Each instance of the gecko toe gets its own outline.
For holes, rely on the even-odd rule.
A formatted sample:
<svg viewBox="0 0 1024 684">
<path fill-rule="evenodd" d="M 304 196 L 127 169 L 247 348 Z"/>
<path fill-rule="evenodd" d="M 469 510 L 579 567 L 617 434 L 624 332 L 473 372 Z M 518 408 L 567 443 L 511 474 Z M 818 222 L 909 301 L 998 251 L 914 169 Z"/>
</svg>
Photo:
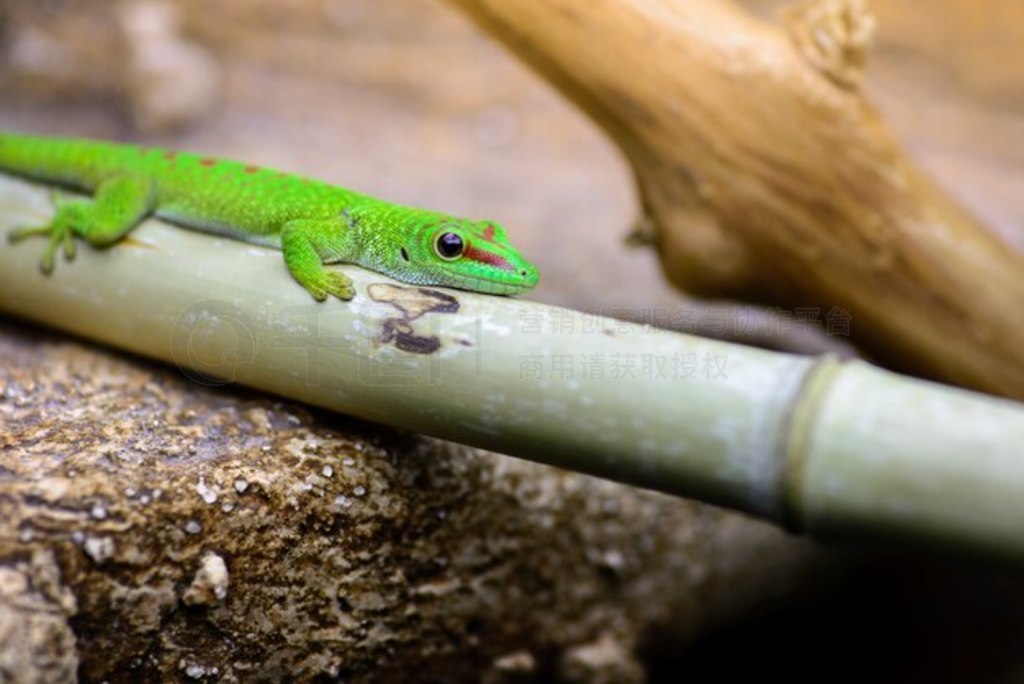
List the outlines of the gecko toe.
<svg viewBox="0 0 1024 684">
<path fill-rule="evenodd" d="M 41 258 L 39 263 L 40 271 L 45 275 L 49 275 L 53 272 L 55 264 L 54 250 L 47 249 Z"/>
<path fill-rule="evenodd" d="M 51 231 L 51 226 L 42 226 L 38 227 L 20 228 L 9 231 L 7 235 L 8 243 L 15 244 L 29 237 L 36 236 L 42 236 L 49 235 Z"/>
<path fill-rule="evenodd" d="M 346 276 L 340 273 L 334 272 L 326 273 L 328 279 L 324 286 L 330 295 L 342 300 L 351 300 L 356 294 L 352 281 Z"/>
<path fill-rule="evenodd" d="M 63 250 L 65 258 L 67 261 L 73 260 L 76 254 L 76 248 L 74 234 L 70 231 L 66 231 L 63 237 Z"/>
</svg>

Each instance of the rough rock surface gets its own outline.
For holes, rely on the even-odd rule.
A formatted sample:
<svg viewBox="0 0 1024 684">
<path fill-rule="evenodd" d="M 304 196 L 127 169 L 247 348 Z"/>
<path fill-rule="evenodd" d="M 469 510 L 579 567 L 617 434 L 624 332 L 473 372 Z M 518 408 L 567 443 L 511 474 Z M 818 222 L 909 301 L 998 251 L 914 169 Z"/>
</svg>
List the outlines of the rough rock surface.
<svg viewBox="0 0 1024 684">
<path fill-rule="evenodd" d="M 644 681 L 643 654 L 677 646 L 700 629 L 802 584 L 817 565 L 809 546 L 763 525 L 704 506 L 356 422 L 236 388 L 207 388 L 190 383 L 176 371 L 6 322 L 0 328 L 0 665 L 3 679 L 22 681 L 72 681 L 76 670 L 85 681 L 167 680 L 222 681 L 328 677 L 349 681 Z"/>
</svg>

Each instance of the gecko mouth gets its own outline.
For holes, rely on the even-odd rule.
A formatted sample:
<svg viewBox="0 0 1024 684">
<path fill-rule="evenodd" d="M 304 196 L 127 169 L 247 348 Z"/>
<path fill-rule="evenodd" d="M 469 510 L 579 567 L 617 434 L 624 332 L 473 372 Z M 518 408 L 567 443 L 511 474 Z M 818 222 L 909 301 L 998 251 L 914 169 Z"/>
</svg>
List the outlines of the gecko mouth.
<svg viewBox="0 0 1024 684">
<path fill-rule="evenodd" d="M 516 294 L 530 289 L 537 284 L 539 276 L 536 268 L 524 260 L 512 247 L 495 244 L 493 240 L 494 229 L 492 226 L 490 239 L 485 234 L 484 240 L 491 244 L 470 241 L 465 244 L 461 257 L 475 265 L 474 273 L 461 273 L 458 278 L 462 283 L 454 285 L 457 287 L 492 294 Z"/>
<path fill-rule="evenodd" d="M 472 276 L 464 276 L 459 283 L 453 284 L 452 287 L 489 294 L 504 295 L 518 294 L 532 289 L 536 284 L 538 278 L 535 271 L 523 269 L 514 275 L 503 273 L 500 278 L 491 278 Z"/>
</svg>

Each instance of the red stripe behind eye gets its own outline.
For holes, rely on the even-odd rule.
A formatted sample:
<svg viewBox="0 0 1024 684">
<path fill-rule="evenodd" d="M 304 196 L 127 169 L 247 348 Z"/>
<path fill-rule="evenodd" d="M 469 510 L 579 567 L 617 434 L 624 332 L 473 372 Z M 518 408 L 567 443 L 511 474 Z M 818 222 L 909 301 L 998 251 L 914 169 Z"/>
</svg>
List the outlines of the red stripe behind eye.
<svg viewBox="0 0 1024 684">
<path fill-rule="evenodd" d="M 488 251 L 475 248 L 468 245 L 463 255 L 466 258 L 479 263 L 483 263 L 494 266 L 503 270 L 515 270 L 513 265 L 509 261 L 497 254 Z"/>
</svg>

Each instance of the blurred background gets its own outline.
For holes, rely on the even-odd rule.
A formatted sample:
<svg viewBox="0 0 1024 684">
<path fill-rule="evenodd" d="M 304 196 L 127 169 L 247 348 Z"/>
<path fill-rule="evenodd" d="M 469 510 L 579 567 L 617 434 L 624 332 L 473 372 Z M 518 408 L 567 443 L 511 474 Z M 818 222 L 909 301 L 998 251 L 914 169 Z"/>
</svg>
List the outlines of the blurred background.
<svg viewBox="0 0 1024 684">
<path fill-rule="evenodd" d="M 810 335 L 803 328 L 773 324 L 770 313 L 690 302 L 663 282 L 651 251 L 624 247 L 623 240 L 637 218 L 632 176 L 615 150 L 593 126 L 548 86 L 441 0 L 224 0 L 214 3 L 191 0 L 0 0 L 0 128 L 143 141 L 224 156 L 311 175 L 399 202 L 502 221 L 543 274 L 536 300 L 796 351 L 846 350 L 841 339 Z M 1024 193 L 1020 193 L 1019 170 L 1024 164 L 1024 46 L 1024 5 L 996 0 L 906 0 L 874 3 L 880 27 L 868 70 L 868 89 L 913 154 L 939 180 L 1013 245 L 1024 246 Z M 780 0 L 743 0 L 768 20 L 787 3 Z M 748 317 L 745 326 L 722 326 L 724 315 Z"/>
<path fill-rule="evenodd" d="M 310 175 L 402 203 L 501 221 L 543 273 L 535 300 L 735 339 L 739 326 L 721 326 L 722 316 L 752 318 L 740 340 L 796 351 L 845 350 L 842 340 L 770 324 L 775 312 L 728 304 L 693 302 L 663 282 L 653 252 L 622 243 L 637 215 L 630 170 L 590 121 L 441 0 L 137 0 L 0 0 L 0 129 L 148 142 L 246 161 Z M 656 681 L 778 674 L 800 681 L 822 677 L 838 681 L 1024 681 L 1024 597 L 1019 580 L 893 554 L 877 559 L 845 582 L 800 605 L 778 606 L 720 634 L 702 636 L 684 653 L 648 653 Z M 880 25 L 868 68 L 868 90 L 917 161 L 1017 249 L 1024 245 L 1024 5 L 1004 0 L 880 0 L 872 4 Z M 771 19 L 784 1 L 744 0 L 751 10 Z"/>
</svg>

